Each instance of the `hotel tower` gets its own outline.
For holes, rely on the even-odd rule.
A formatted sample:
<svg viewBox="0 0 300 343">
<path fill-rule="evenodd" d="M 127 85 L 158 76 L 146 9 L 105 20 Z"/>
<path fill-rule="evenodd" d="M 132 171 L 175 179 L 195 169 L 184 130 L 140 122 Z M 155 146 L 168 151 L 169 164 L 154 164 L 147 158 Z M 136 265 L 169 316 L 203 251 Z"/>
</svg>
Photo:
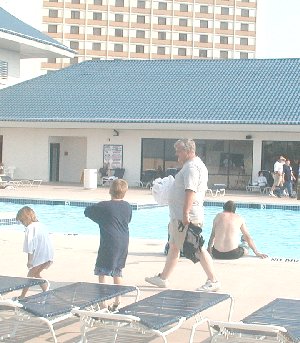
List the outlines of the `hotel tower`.
<svg viewBox="0 0 300 343">
<path fill-rule="evenodd" d="M 77 51 L 75 59 L 51 58 L 42 63 L 42 70 L 53 70 L 86 60 L 97 59 L 185 59 L 225 59 L 254 58 L 256 42 L 256 16 L 257 4 L 255 0 L 135 0 L 49 0 L 43 2 L 43 31 L 65 45 Z"/>
</svg>

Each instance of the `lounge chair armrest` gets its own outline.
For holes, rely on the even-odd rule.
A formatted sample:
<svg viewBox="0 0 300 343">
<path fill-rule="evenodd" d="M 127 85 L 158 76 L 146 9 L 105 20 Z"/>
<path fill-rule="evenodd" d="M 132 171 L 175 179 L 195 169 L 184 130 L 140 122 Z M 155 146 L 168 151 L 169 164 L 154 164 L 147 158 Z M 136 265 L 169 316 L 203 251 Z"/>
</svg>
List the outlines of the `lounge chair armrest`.
<svg viewBox="0 0 300 343">
<path fill-rule="evenodd" d="M 119 321 L 134 322 L 139 322 L 140 318 L 135 316 L 122 314 L 97 311 L 98 312 L 94 311 L 83 310 L 73 309 L 71 312 L 80 316 L 86 316 L 90 317 L 94 319 L 110 320 Z"/>
<path fill-rule="evenodd" d="M 221 330 L 226 329 L 231 329 L 250 330 L 254 330 L 266 332 L 276 332 L 274 333 L 283 332 L 287 332 L 287 330 L 283 327 L 278 326 L 274 325 L 262 324 L 251 324 L 240 322 L 229 322 L 215 321 L 209 320 L 209 327 L 218 326 Z"/>
</svg>

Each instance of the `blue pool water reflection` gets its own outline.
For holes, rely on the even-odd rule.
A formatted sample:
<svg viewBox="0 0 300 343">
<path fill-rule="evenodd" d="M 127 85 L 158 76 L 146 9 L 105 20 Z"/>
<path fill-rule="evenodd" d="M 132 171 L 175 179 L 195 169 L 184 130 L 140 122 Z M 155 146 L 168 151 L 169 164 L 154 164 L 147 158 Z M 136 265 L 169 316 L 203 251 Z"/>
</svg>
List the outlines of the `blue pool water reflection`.
<svg viewBox="0 0 300 343">
<path fill-rule="evenodd" d="M 247 225 L 259 251 L 266 253 L 272 257 L 282 257 L 296 259 L 300 259 L 300 211 L 296 211 L 275 209 L 260 209 L 238 208 L 237 212 L 245 218 Z M 98 226 L 88 219 L 84 217 L 84 207 L 57 205 L 53 206 L 49 205 L 33 204 L 27 204 L 35 210 L 40 221 L 46 224 L 49 228 L 50 232 L 79 234 L 98 235 Z M 167 207 L 156 207 L 158 208 L 144 209 L 133 211 L 132 221 L 130 224 L 130 237 L 135 238 L 167 240 L 168 211 Z M 221 207 L 209 206 L 205 206 L 205 218 L 203 234 L 207 244 L 211 229 L 214 216 L 223 209 Z M 1 203 L 1 212 L 17 212 L 23 205 L 9 203 Z M 19 230 L 23 230 L 22 225 L 12 225 Z"/>
</svg>

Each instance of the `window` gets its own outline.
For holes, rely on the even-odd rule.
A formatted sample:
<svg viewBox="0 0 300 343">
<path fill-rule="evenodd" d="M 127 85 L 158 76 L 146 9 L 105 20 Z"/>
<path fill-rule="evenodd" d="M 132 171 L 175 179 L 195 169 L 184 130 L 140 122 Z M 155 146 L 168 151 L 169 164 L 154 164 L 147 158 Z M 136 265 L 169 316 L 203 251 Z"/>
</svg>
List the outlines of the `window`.
<svg viewBox="0 0 300 343">
<path fill-rule="evenodd" d="M 249 10 L 247 9 L 241 9 L 241 16 L 244 17 L 249 17 Z"/>
<path fill-rule="evenodd" d="M 208 28 L 208 21 L 206 20 L 200 20 L 200 28 Z"/>
<path fill-rule="evenodd" d="M 48 33 L 57 33 L 57 25 L 48 25 Z"/>
<path fill-rule="evenodd" d="M 94 26 L 93 31 L 93 35 L 97 36 L 101 36 L 101 28 L 95 28 Z"/>
<path fill-rule="evenodd" d="M 136 53 L 144 53 L 144 46 L 142 45 L 136 45 Z"/>
<path fill-rule="evenodd" d="M 184 27 L 188 26 L 188 20 L 183 18 L 180 18 L 179 21 L 179 26 L 186 26 Z"/>
<path fill-rule="evenodd" d="M 157 50 L 157 54 L 161 55 L 165 55 L 165 47 L 158 47 Z"/>
<path fill-rule="evenodd" d="M 114 52 L 123 52 L 123 45 L 121 44 L 114 44 Z"/>
<path fill-rule="evenodd" d="M 223 30 L 228 30 L 228 22 L 221 22 L 220 25 L 220 29 Z"/>
<path fill-rule="evenodd" d="M 179 41 L 187 41 L 187 34 L 185 33 L 179 33 Z"/>
<path fill-rule="evenodd" d="M 80 19 L 80 11 L 71 11 L 71 19 Z"/>
<path fill-rule="evenodd" d="M 159 2 L 158 5 L 158 9 L 161 10 L 167 10 L 167 3 L 165 2 Z"/>
<path fill-rule="evenodd" d="M 203 58 L 207 58 L 207 50 L 205 50 L 201 49 L 200 51 L 199 49 L 199 57 Z"/>
<path fill-rule="evenodd" d="M 123 37 L 123 29 L 115 29 L 115 37 Z"/>
<path fill-rule="evenodd" d="M 229 15 L 229 8 L 227 7 L 221 7 L 221 14 L 224 15 Z"/>
<path fill-rule="evenodd" d="M 137 15 L 137 23 L 145 24 L 145 16 L 141 15 Z"/>
<path fill-rule="evenodd" d="M 136 33 L 136 38 L 145 38 L 145 31 L 141 30 L 137 30 Z"/>
<path fill-rule="evenodd" d="M 158 32 L 158 39 L 161 40 L 166 40 L 166 32 Z"/>
<path fill-rule="evenodd" d="M 70 48 L 74 50 L 78 50 L 79 48 L 79 42 L 77 41 L 70 41 Z"/>
<path fill-rule="evenodd" d="M 79 34 L 79 26 L 71 26 L 70 29 L 70 33 L 73 34 Z"/>
<path fill-rule="evenodd" d="M 1 60 L 0 61 L 0 79 L 7 79 L 8 77 L 8 62 Z"/>
<path fill-rule="evenodd" d="M 70 64 L 73 65 L 78 63 L 78 57 L 73 57 L 75 58 L 70 59 Z"/>
<path fill-rule="evenodd" d="M 101 21 L 102 19 L 102 13 L 100 12 L 93 12 L 93 20 L 96 20 Z"/>
<path fill-rule="evenodd" d="M 166 25 L 166 18 L 162 17 L 158 17 L 158 24 L 161 25 Z"/>
<path fill-rule="evenodd" d="M 224 36 L 220 36 L 220 44 L 228 44 L 228 37 Z"/>
<path fill-rule="evenodd" d="M 244 31 L 249 31 L 249 24 L 243 23 L 241 23 L 241 30 Z"/>
<path fill-rule="evenodd" d="M 115 0 L 115 6 L 118 7 L 124 7 L 124 0 Z"/>
<path fill-rule="evenodd" d="M 56 58 L 48 58 L 47 62 L 48 60 L 48 63 L 56 63 Z"/>
<path fill-rule="evenodd" d="M 183 12 L 188 12 L 188 4 L 180 4 L 180 11 Z"/>
<path fill-rule="evenodd" d="M 202 5 L 200 7 L 200 13 L 208 13 L 208 6 Z"/>
<path fill-rule="evenodd" d="M 101 51 L 101 43 L 95 42 L 93 42 L 92 45 L 92 50 L 99 51 Z"/>
<path fill-rule="evenodd" d="M 241 52 L 240 54 L 240 58 L 243 59 L 248 59 L 248 53 L 246 52 Z"/>
<path fill-rule="evenodd" d="M 145 7 L 145 1 L 143 0 L 138 0 L 137 3 L 137 8 L 145 9 L 146 5 Z"/>
<path fill-rule="evenodd" d="M 228 51 L 220 51 L 220 58 L 223 59 L 228 59 Z"/>
<path fill-rule="evenodd" d="M 94 0 L 94 5 L 101 5 L 102 7 L 102 0 Z"/>
<path fill-rule="evenodd" d="M 58 10 L 56 10 L 50 9 L 49 12 L 49 17 L 52 18 L 58 18 Z"/>
<path fill-rule="evenodd" d="M 208 43 L 208 35 L 200 35 L 200 42 L 204 43 Z"/>
<path fill-rule="evenodd" d="M 72 0 L 71 3 L 74 4 L 80 4 L 80 0 Z"/>
<path fill-rule="evenodd" d="M 123 14 L 115 14 L 115 22 L 123 22 Z"/>
<path fill-rule="evenodd" d="M 240 44 L 243 45 L 248 45 L 248 38 L 240 38 Z"/>
<path fill-rule="evenodd" d="M 58 2 L 58 0 L 49 0 L 49 2 Z"/>
<path fill-rule="evenodd" d="M 178 55 L 181 56 L 186 56 L 186 48 L 178 48 Z"/>
</svg>

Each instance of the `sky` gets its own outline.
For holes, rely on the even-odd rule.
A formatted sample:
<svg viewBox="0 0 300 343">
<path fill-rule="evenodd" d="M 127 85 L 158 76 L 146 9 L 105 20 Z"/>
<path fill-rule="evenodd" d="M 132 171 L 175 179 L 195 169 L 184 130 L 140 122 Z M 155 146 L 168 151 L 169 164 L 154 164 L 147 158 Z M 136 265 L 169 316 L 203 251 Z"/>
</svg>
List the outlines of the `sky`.
<svg viewBox="0 0 300 343">
<path fill-rule="evenodd" d="M 300 0 L 257 0 L 257 47 L 256 58 L 300 58 Z M 0 0 L 0 6 L 2 6 L 11 13 L 29 24 L 39 29 L 39 25 L 41 16 L 41 12 L 37 11 L 32 11 L 33 5 L 40 1 L 42 4 L 42 0 Z"/>
</svg>

